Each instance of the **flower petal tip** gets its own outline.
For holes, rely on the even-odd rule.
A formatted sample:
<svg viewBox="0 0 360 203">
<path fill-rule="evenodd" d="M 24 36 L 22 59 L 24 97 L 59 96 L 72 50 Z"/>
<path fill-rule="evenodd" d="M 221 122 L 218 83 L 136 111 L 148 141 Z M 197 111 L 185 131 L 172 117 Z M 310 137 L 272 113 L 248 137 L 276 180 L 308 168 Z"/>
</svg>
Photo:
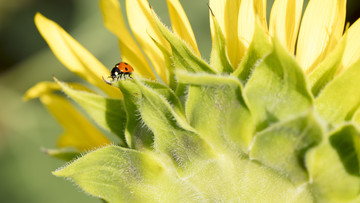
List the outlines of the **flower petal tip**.
<svg viewBox="0 0 360 203">
<path fill-rule="evenodd" d="M 43 23 L 45 21 L 49 19 L 47 18 L 42 14 L 39 12 L 37 12 L 34 17 L 34 21 L 36 26 L 39 27 L 39 24 Z"/>
<path fill-rule="evenodd" d="M 61 172 L 61 168 L 60 170 L 52 171 L 51 173 L 56 176 L 59 177 L 63 177 L 62 173 Z"/>
</svg>

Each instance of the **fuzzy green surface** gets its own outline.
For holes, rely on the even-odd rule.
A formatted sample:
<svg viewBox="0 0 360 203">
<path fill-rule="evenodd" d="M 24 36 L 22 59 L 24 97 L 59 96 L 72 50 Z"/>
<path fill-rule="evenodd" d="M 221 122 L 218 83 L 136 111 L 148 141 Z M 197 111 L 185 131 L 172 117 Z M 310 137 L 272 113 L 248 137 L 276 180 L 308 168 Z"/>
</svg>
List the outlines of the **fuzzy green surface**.
<svg viewBox="0 0 360 203">
<path fill-rule="evenodd" d="M 249 50 L 239 68 L 229 75 L 232 68 L 226 56 L 224 45 L 224 38 L 215 21 L 216 37 L 210 66 L 192 52 L 190 48 L 156 19 L 157 24 L 161 32 L 171 45 L 173 55 L 169 61 L 169 78 L 172 83 L 169 87 L 153 81 L 146 81 L 134 75 L 133 79 L 121 80 L 112 84 L 121 90 L 124 96 L 124 100 L 113 100 L 96 95 L 76 91 L 60 83 L 65 93 L 76 101 L 102 126 L 119 135 L 126 144 L 119 146 L 111 145 L 89 153 L 53 173 L 58 176 L 70 178 L 86 192 L 110 202 L 318 202 L 359 202 L 360 180 L 359 175 L 360 132 L 358 128 L 360 96 L 359 88 L 360 62 L 356 63 L 339 75 L 335 75 L 343 51 L 344 41 L 335 50 L 319 67 L 318 71 L 314 72 L 307 78 L 295 60 L 281 45 L 277 38 L 267 42 L 266 35 L 258 24 Z M 114 105 L 105 105 L 109 102 Z"/>
</svg>

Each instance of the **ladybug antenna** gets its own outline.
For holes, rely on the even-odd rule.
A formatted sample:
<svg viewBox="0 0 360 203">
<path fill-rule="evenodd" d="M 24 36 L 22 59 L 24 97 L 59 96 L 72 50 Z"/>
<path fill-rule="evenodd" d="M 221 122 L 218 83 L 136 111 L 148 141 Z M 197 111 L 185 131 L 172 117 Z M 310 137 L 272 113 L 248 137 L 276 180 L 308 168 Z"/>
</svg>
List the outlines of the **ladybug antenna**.
<svg viewBox="0 0 360 203">
<path fill-rule="evenodd" d="M 103 81 L 107 84 L 110 85 L 112 85 L 112 83 L 108 81 L 102 76 Z"/>
</svg>

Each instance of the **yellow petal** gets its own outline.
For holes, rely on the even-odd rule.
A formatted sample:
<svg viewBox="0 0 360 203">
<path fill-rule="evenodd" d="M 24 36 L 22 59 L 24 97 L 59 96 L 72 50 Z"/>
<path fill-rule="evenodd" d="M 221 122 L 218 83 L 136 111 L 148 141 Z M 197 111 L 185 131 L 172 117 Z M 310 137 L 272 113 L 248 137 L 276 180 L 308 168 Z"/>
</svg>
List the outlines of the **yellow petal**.
<svg viewBox="0 0 360 203">
<path fill-rule="evenodd" d="M 61 87 L 57 84 L 53 82 L 50 82 L 44 81 L 38 83 L 29 89 L 25 94 L 23 98 L 24 101 L 27 101 L 36 98 L 40 97 L 42 95 L 52 93 L 52 92 L 61 90 Z"/>
<path fill-rule="evenodd" d="M 210 7 L 224 35 L 226 44 L 227 52 L 230 61 L 233 67 L 236 68 L 240 62 L 242 57 L 244 53 L 244 46 L 240 42 L 238 38 L 238 19 L 240 4 L 240 0 L 224 0 L 220 1 L 216 0 L 210 0 Z M 210 13 L 210 23 L 211 33 L 213 41 L 215 36 L 215 30 L 212 17 Z"/>
<path fill-rule="evenodd" d="M 255 20 L 257 17 L 260 21 L 260 23 L 264 28 L 264 30 L 267 30 L 266 19 L 266 0 L 245 0 L 241 1 L 239 13 L 238 18 L 238 37 L 240 41 L 240 45 L 242 48 L 239 57 L 242 58 L 247 50 L 252 40 L 255 28 Z"/>
<path fill-rule="evenodd" d="M 267 0 L 253 0 L 253 5 L 255 13 L 260 22 L 260 25 L 262 25 L 265 31 L 266 30 L 267 32 L 268 28 L 267 27 L 266 14 Z"/>
<path fill-rule="evenodd" d="M 346 6 L 346 0 L 310 0 L 304 14 L 301 24 L 298 40 L 296 54 L 297 59 L 304 71 L 308 73 L 318 64 L 324 59 L 327 54 L 331 52 L 341 37 L 344 29 Z"/>
<path fill-rule="evenodd" d="M 151 69 L 151 68 L 146 58 L 126 27 L 118 0 L 100 0 L 100 5 L 105 25 L 110 31 L 116 35 L 119 41 L 119 45 L 121 53 L 122 60 L 132 65 L 135 69 L 136 73 L 144 77 L 155 79 L 155 76 Z"/>
<path fill-rule="evenodd" d="M 126 0 L 126 8 L 128 19 L 129 24 L 132 31 L 137 41 L 140 45 L 147 56 L 153 65 L 155 70 L 163 80 L 167 83 L 167 78 L 165 69 L 166 67 L 166 62 L 163 54 L 159 48 L 156 45 L 152 39 L 153 38 L 164 47 L 171 53 L 171 49 L 168 43 L 161 34 L 156 25 L 153 18 L 148 2 L 145 0 Z"/>
<path fill-rule="evenodd" d="M 60 138 L 58 144 L 59 147 L 76 147 L 80 151 L 84 151 L 109 144 L 110 144 L 110 140 L 105 137 L 98 129 L 94 127 L 90 121 L 85 117 L 76 109 L 72 105 L 67 99 L 61 96 L 54 94 L 50 93 L 39 96 L 41 101 L 64 128 L 66 132 Z"/>
<path fill-rule="evenodd" d="M 246 1 L 241 1 L 240 12 L 238 16 L 238 36 L 242 44 L 244 45 L 245 49 L 247 49 L 250 43 L 251 42 L 255 27 L 255 12 L 253 6 L 253 0 L 247 0 L 249 1 L 244 0 Z M 242 50 L 241 57 L 243 56 L 246 51 L 247 50 Z"/>
<path fill-rule="evenodd" d="M 66 147 L 73 146 L 80 150 L 86 150 L 91 149 L 95 147 L 102 146 L 111 142 L 83 116 L 75 109 L 67 99 L 54 93 L 53 92 L 62 90 L 59 84 L 52 82 L 40 82 L 34 86 L 27 91 L 24 97 L 24 100 L 34 99 L 39 97 L 42 102 L 54 116 L 65 129 L 64 135 L 60 137 L 59 143 L 59 147 Z M 68 85 L 75 89 L 80 90 L 91 92 L 89 89 L 81 84 L 75 83 L 68 83 Z"/>
<path fill-rule="evenodd" d="M 83 47 L 58 25 L 52 21 L 46 18 L 38 12 L 35 16 L 35 23 L 39 31 L 50 47 L 55 55 L 68 69 L 84 79 L 90 83 L 98 87 L 111 97 L 121 97 L 121 92 L 116 88 L 108 85 L 102 80 L 102 76 L 107 77 L 109 74 L 109 70 L 103 66 L 100 62 Z"/>
<path fill-rule="evenodd" d="M 25 94 L 23 98 L 24 101 L 27 101 L 32 99 L 37 98 L 45 94 L 47 94 L 51 93 L 55 91 L 60 91 L 61 89 L 61 88 L 57 83 L 53 82 L 44 81 L 38 83 L 29 89 Z M 92 92 L 92 91 L 83 85 L 78 83 L 68 83 L 71 87 L 78 90 L 82 90 L 90 92 Z"/>
<path fill-rule="evenodd" d="M 346 44 L 345 50 L 342 61 L 342 67 L 345 69 L 349 67 L 354 64 L 354 63 L 360 59 L 360 42 L 359 38 L 360 34 L 360 19 L 358 19 L 355 23 L 351 25 L 347 32 L 347 41 L 350 42 Z"/>
<path fill-rule="evenodd" d="M 173 31 L 190 46 L 197 55 L 200 56 L 200 54 L 192 28 L 188 19 L 179 1 L 180 0 L 167 0 L 168 9 L 171 23 Z"/>
<path fill-rule="evenodd" d="M 290 53 L 294 54 L 295 49 L 295 45 L 298 33 L 303 5 L 303 0 L 275 0 L 275 1 L 271 10 L 269 27 L 269 31 L 272 36 L 276 36 L 282 44 Z"/>
</svg>

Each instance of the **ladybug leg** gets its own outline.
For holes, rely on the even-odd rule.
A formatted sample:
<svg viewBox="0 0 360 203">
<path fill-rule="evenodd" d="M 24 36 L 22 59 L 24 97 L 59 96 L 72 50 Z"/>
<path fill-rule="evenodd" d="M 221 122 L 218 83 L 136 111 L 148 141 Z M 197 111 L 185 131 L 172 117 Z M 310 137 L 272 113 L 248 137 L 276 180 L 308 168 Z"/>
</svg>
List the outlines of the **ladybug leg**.
<svg viewBox="0 0 360 203">
<path fill-rule="evenodd" d="M 129 73 L 125 73 L 124 77 L 125 75 L 128 75 L 130 78 L 130 74 Z M 125 78 L 126 78 L 127 77 L 125 77 Z"/>
</svg>

